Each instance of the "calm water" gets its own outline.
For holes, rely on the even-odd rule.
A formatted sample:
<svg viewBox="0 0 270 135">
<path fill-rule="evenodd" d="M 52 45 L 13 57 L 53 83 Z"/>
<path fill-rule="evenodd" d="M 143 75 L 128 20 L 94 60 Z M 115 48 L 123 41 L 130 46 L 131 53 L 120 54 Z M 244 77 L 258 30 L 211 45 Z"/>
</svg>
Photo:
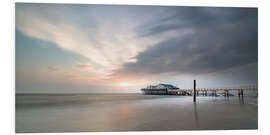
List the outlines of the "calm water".
<svg viewBox="0 0 270 135">
<path fill-rule="evenodd" d="M 127 94 L 88 94 L 84 95 L 76 94 L 21 94 L 16 94 L 16 132 L 65 132 L 96 131 L 134 131 L 187 130 L 231 129 L 257 129 L 258 112 L 257 97 L 244 97 L 244 99 L 240 99 L 237 97 L 231 97 L 227 98 L 223 97 L 197 97 L 197 103 L 194 104 L 191 96 L 178 96 Z"/>
</svg>

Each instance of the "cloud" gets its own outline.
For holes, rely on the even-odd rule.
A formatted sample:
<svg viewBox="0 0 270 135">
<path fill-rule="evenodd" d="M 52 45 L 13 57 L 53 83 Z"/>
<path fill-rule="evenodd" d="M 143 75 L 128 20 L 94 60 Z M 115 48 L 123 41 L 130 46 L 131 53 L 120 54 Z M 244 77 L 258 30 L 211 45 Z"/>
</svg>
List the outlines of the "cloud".
<svg viewBox="0 0 270 135">
<path fill-rule="evenodd" d="M 28 36 L 42 40 L 53 42 L 60 48 L 77 54 L 86 58 L 85 64 L 74 62 L 76 68 L 65 67 L 67 74 L 72 74 L 71 78 L 77 78 L 81 82 L 104 85 L 126 80 L 137 82 L 143 77 L 143 82 L 161 79 L 169 78 L 171 74 L 184 75 L 198 75 L 212 73 L 228 74 L 233 73 L 230 69 L 238 69 L 251 64 L 256 67 L 258 60 L 258 32 L 257 28 L 258 24 L 258 14 L 256 8 L 235 8 L 205 7 L 183 7 L 141 6 L 119 6 L 97 5 L 33 4 L 16 4 L 16 29 Z M 257 73 L 257 69 L 253 68 L 248 69 L 254 69 L 249 71 L 244 70 L 243 74 L 252 74 L 251 78 Z M 90 70 L 77 70 L 79 69 L 92 69 Z M 242 74 L 237 74 L 237 77 L 242 76 Z M 52 66 L 49 70 L 55 70 Z"/>
<path fill-rule="evenodd" d="M 194 29 L 201 30 L 208 29 L 209 27 L 213 28 L 220 27 L 220 25 L 224 25 L 240 21 L 246 21 L 246 20 L 250 21 L 250 19 L 256 19 L 257 15 L 257 9 L 255 8 L 232 8 L 212 7 L 171 7 L 167 12 L 171 13 L 162 15 L 151 22 L 140 26 L 138 29 L 140 37 L 146 37 L 151 36 L 165 32 L 173 30 Z"/>
<path fill-rule="evenodd" d="M 257 8 L 198 8 L 182 7 L 174 9 L 175 14 L 156 20 L 157 24 L 147 24 L 143 25 L 143 29 L 139 29 L 140 32 L 139 37 L 152 37 L 172 31 L 192 30 L 192 32 L 183 36 L 167 38 L 144 51 L 139 53 L 136 57 L 137 61 L 135 62 L 126 63 L 123 67 L 115 72 L 115 76 L 129 76 L 142 78 L 146 76 L 168 73 L 174 73 L 182 75 L 196 75 L 224 71 L 232 68 L 239 67 L 253 63 L 257 66 L 258 58 L 258 53 Z M 257 69 L 253 69 L 255 70 L 245 71 L 249 74 L 257 73 Z"/>
<path fill-rule="evenodd" d="M 61 69 L 59 68 L 50 66 L 46 68 L 48 68 L 48 70 L 53 71 L 59 71 Z"/>
<path fill-rule="evenodd" d="M 28 4 L 16 3 L 16 29 L 29 36 L 42 40 L 53 42 L 60 48 L 80 55 L 88 59 L 88 61 L 92 66 L 95 72 L 100 75 L 105 76 L 112 73 L 112 71 L 121 67 L 124 62 L 136 61 L 132 58 L 147 47 L 147 45 L 140 45 L 142 41 L 134 39 L 136 32 L 133 28 L 141 23 L 140 21 L 134 21 L 135 18 L 139 19 L 142 14 L 131 14 L 134 7 L 126 8 L 126 7 L 94 5 L 70 5 L 60 4 L 62 5 L 54 4 Z M 148 41 L 143 40 L 144 43 Z"/>
<path fill-rule="evenodd" d="M 93 68 L 92 65 L 88 64 L 78 64 L 77 67 L 81 69 L 92 69 Z"/>
</svg>

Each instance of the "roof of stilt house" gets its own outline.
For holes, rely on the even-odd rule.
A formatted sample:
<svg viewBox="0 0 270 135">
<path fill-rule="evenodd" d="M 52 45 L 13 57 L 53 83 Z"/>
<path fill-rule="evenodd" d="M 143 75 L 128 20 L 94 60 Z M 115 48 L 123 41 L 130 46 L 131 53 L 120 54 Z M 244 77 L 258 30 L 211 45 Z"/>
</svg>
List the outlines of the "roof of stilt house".
<svg viewBox="0 0 270 135">
<path fill-rule="evenodd" d="M 166 89 L 171 90 L 175 89 L 179 89 L 179 88 L 170 84 L 167 84 L 161 83 L 157 85 L 150 85 L 145 88 L 141 89 L 144 90 L 161 90 L 164 89 L 162 90 Z"/>
</svg>

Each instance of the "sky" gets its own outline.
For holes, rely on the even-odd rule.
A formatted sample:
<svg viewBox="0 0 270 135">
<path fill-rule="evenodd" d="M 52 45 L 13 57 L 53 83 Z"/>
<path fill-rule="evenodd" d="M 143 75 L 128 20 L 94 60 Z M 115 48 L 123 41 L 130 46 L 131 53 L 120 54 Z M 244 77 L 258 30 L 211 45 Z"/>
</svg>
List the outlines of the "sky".
<svg viewBox="0 0 270 135">
<path fill-rule="evenodd" d="M 167 83 L 175 85 L 181 88 L 192 88 L 193 79 L 197 79 L 197 87 L 203 88 L 243 86 L 248 85 L 256 85 L 258 80 L 258 8 L 201 7 L 161 6 L 103 5 L 77 4 L 52 4 L 16 3 L 15 12 L 15 57 L 16 93 L 137 93 L 142 88 L 150 84 Z"/>
</svg>

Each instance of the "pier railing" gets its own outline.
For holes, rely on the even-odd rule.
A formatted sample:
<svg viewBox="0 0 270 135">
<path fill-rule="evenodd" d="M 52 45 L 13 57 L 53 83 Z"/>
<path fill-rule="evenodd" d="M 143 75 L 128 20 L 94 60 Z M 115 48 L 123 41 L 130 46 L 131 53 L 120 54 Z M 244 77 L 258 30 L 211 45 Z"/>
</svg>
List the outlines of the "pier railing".
<svg viewBox="0 0 270 135">
<path fill-rule="evenodd" d="M 213 96 L 217 96 L 217 93 L 221 94 L 225 96 L 229 96 L 233 94 L 230 94 L 230 91 L 236 91 L 238 92 L 238 96 L 242 96 L 244 95 L 244 91 L 258 91 L 258 87 L 256 85 L 252 85 L 250 86 L 246 86 L 230 87 L 214 88 L 196 88 L 196 93 L 195 93 L 196 95 L 200 95 L 209 96 L 207 95 Z M 194 89 L 195 88 L 190 88 L 186 89 L 178 89 L 177 92 L 178 90 L 177 94 L 183 95 L 187 95 L 182 93 L 188 93 L 188 95 L 194 95 Z"/>
<path fill-rule="evenodd" d="M 195 95 L 198 96 L 200 95 L 205 96 L 234 96 L 235 92 L 239 96 L 244 96 L 245 91 L 255 91 L 256 95 L 258 94 L 258 87 L 255 85 L 251 85 L 247 86 L 229 87 L 211 88 L 196 88 Z M 156 95 L 186 95 L 184 96 L 193 95 L 194 97 L 194 88 L 185 88 L 187 89 L 182 88 L 180 89 L 176 89 L 172 90 L 162 89 L 148 91 L 144 91 L 145 94 Z M 232 94 L 233 92 L 234 94 Z"/>
</svg>

